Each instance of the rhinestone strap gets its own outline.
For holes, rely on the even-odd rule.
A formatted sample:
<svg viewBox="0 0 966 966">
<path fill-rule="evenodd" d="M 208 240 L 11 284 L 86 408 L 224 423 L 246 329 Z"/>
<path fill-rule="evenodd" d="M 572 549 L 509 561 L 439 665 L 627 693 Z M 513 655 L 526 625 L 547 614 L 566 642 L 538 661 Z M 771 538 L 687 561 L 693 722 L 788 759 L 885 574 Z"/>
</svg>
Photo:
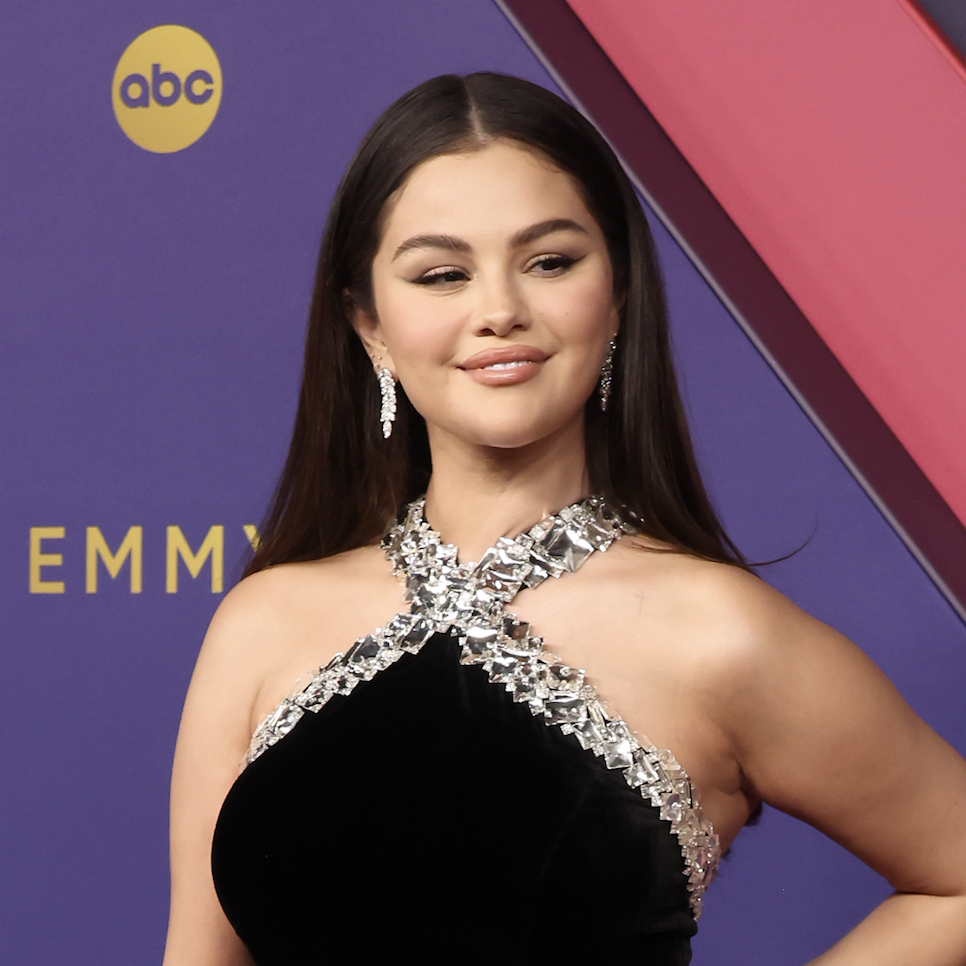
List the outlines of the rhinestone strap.
<svg viewBox="0 0 966 966">
<path fill-rule="evenodd" d="M 337 653 L 303 688 L 287 697 L 257 728 L 245 761 L 249 764 L 290 731 L 306 711 L 316 712 L 335 694 L 348 695 L 359 682 L 369 680 L 407 653 L 417 653 L 435 633 L 449 633 L 459 638 L 461 664 L 480 666 L 533 714 L 577 739 L 581 746 L 601 758 L 608 769 L 621 769 L 627 784 L 658 809 L 680 841 L 694 919 L 700 916 L 703 894 L 714 875 L 720 858 L 720 844 L 685 772 L 668 749 L 663 751 L 632 731 L 585 680 L 585 671 L 564 666 L 544 646 L 544 641 L 505 608 L 520 589 L 536 587 L 546 579 L 577 570 L 595 550 L 604 551 L 629 528 L 599 497 L 590 497 L 560 511 L 514 539 L 503 537 L 475 563 L 458 563 L 456 546 L 443 543 L 424 518 L 424 499 L 411 503 L 404 520 L 388 531 L 381 544 L 397 576 L 405 580 L 408 610 L 354 643 L 345 654 Z"/>
</svg>

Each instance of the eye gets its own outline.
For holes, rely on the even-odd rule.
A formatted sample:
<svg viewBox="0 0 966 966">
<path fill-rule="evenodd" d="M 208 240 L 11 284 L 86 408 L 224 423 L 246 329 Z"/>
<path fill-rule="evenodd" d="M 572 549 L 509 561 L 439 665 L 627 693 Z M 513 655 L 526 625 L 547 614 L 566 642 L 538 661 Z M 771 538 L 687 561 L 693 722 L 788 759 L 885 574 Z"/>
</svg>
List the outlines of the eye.
<svg viewBox="0 0 966 966">
<path fill-rule="evenodd" d="M 533 259 L 527 264 L 526 271 L 533 273 L 540 277 L 555 277 L 563 274 L 579 260 L 570 256 L 558 254 L 544 254 Z"/>
<path fill-rule="evenodd" d="M 410 281 L 414 284 L 432 287 L 446 287 L 456 285 L 468 280 L 469 276 L 465 270 L 450 266 L 442 266 L 428 271 Z"/>
</svg>

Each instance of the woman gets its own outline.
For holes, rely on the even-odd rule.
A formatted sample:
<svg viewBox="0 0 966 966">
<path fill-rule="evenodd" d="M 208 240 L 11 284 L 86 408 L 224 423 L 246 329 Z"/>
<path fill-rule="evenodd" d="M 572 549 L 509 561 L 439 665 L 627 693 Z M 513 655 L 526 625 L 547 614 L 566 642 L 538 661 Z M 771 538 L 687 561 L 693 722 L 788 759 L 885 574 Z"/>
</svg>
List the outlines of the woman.
<svg viewBox="0 0 966 966">
<path fill-rule="evenodd" d="M 481 74 L 430 80 L 392 105 L 368 134 L 338 190 L 323 240 L 308 333 L 302 394 L 288 461 L 248 577 L 225 598 L 206 637 L 186 703 L 175 762 L 172 802 L 173 902 L 165 965 L 325 962 L 529 962 L 616 953 L 661 966 L 687 963 L 701 899 L 720 855 L 763 800 L 818 826 L 890 879 L 897 892 L 817 963 L 966 963 L 966 828 L 946 818 L 941 838 L 921 816 L 960 814 L 966 801 L 966 764 L 912 712 L 861 651 L 798 609 L 749 572 L 714 516 L 695 467 L 670 362 L 660 279 L 640 206 L 616 159 L 589 123 L 549 92 L 510 77 Z"/>
</svg>

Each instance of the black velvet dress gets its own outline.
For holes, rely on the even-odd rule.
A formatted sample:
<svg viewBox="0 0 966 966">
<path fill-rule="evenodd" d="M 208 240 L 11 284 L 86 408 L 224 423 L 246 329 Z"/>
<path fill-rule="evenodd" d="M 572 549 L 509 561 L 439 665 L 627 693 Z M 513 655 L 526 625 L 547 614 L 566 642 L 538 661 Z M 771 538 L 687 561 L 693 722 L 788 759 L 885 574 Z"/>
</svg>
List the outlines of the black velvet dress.
<svg viewBox="0 0 966 966">
<path fill-rule="evenodd" d="M 410 556 L 403 569 L 413 592 L 413 609 L 335 658 L 302 692 L 287 699 L 257 733 L 252 758 L 223 803 L 214 838 L 211 869 L 223 910 L 259 966 L 397 962 L 530 964 L 618 954 L 630 962 L 660 966 L 687 965 L 701 893 L 714 870 L 717 844 L 674 757 L 629 734 L 618 717 L 605 711 L 581 672 L 561 666 L 502 606 L 459 610 L 460 570 L 428 576 Z M 420 541 L 435 536 L 418 514 Z M 544 568 L 554 577 L 552 552 L 541 553 Z M 501 591 L 506 601 L 520 586 L 512 580 Z M 525 546 L 529 567 L 535 567 L 533 546 Z M 470 593 L 478 593 L 482 581 L 470 578 Z"/>
</svg>

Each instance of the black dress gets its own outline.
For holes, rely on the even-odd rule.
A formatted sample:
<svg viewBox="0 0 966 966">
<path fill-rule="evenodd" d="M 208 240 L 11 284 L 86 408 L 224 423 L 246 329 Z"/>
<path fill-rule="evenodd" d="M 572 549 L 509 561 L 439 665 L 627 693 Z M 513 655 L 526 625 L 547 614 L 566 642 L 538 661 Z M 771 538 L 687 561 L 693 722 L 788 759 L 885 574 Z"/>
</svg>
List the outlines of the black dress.
<svg viewBox="0 0 966 966">
<path fill-rule="evenodd" d="M 717 843 L 680 765 L 635 735 L 600 702 L 580 671 L 561 666 L 503 606 L 521 587 L 578 567 L 592 549 L 606 549 L 621 524 L 593 498 L 555 516 L 514 541 L 504 540 L 476 565 L 456 566 L 455 549 L 442 546 L 423 518 L 420 502 L 386 538 L 387 551 L 408 580 L 412 609 L 335 659 L 259 727 L 247 766 L 228 793 L 216 827 L 212 853 L 213 879 L 225 913 L 259 966 L 415 961 L 435 963 L 543 963 L 619 953 L 638 964 L 687 965 L 701 896 L 717 862 Z"/>
</svg>

